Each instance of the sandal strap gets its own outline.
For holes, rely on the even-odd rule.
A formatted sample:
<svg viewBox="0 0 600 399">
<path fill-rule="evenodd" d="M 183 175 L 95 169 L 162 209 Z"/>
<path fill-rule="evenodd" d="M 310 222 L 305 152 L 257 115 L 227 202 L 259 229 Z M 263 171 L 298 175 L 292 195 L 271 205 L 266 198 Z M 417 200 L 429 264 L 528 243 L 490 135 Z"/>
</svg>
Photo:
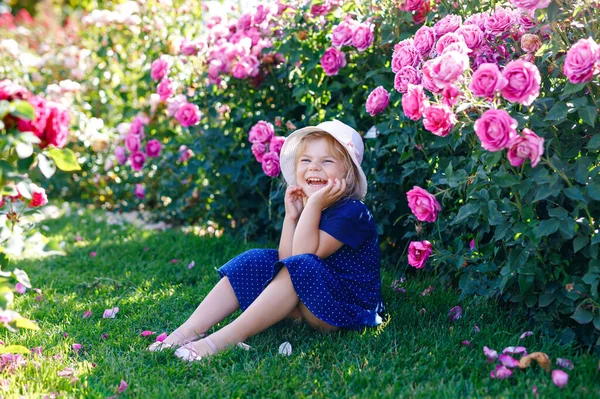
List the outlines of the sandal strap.
<svg viewBox="0 0 600 399">
<path fill-rule="evenodd" d="M 215 354 L 218 350 L 217 346 L 215 344 L 210 337 L 206 336 L 208 337 L 203 338 L 203 339 L 208 345 L 212 351 L 212 354 Z"/>
</svg>

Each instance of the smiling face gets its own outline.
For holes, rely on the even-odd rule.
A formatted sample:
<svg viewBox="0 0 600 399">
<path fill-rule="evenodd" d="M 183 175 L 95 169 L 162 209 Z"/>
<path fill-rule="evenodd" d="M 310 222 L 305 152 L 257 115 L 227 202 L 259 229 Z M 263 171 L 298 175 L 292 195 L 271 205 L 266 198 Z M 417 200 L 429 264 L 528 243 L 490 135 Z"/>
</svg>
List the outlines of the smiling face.
<svg viewBox="0 0 600 399">
<path fill-rule="evenodd" d="M 318 190 L 326 186 L 328 179 L 341 179 L 346 178 L 347 170 L 344 159 L 338 155 L 334 148 L 334 144 L 331 139 L 324 136 L 318 137 L 307 137 L 304 141 L 299 149 L 299 153 L 296 164 L 296 180 L 297 184 L 304 192 L 309 197 Z"/>
</svg>

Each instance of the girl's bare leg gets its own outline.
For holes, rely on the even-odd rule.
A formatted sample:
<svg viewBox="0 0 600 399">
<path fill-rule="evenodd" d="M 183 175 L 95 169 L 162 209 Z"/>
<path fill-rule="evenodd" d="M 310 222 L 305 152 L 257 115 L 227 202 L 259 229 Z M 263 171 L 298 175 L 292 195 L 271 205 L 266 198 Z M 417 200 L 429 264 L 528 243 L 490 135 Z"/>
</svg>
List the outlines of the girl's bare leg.
<svg viewBox="0 0 600 399">
<path fill-rule="evenodd" d="M 239 303 L 231 285 L 227 277 L 223 277 L 213 288 L 187 320 L 170 335 L 165 339 L 164 343 L 180 343 L 184 340 L 188 340 L 195 339 L 199 334 L 204 333 L 239 308 Z"/>
</svg>

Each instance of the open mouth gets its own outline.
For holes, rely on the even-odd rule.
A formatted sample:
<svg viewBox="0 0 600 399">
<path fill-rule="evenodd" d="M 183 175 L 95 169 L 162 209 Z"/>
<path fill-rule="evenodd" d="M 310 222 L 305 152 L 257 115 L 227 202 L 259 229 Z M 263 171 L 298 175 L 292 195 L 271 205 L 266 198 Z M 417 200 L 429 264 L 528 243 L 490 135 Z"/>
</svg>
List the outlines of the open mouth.
<svg viewBox="0 0 600 399">
<path fill-rule="evenodd" d="M 327 180 L 322 179 L 318 178 L 308 178 L 306 181 L 309 186 L 314 187 L 322 187 L 326 185 L 327 184 Z"/>
</svg>

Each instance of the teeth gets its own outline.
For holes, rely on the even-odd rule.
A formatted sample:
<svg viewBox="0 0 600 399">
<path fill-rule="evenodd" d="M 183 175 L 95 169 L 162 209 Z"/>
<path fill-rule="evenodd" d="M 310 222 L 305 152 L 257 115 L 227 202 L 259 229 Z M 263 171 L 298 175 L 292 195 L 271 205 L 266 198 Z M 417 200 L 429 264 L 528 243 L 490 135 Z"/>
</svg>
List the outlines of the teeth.
<svg viewBox="0 0 600 399">
<path fill-rule="evenodd" d="M 310 178 L 306 180 L 309 185 L 320 184 L 325 184 L 326 181 L 322 179 L 314 178 Z"/>
</svg>

